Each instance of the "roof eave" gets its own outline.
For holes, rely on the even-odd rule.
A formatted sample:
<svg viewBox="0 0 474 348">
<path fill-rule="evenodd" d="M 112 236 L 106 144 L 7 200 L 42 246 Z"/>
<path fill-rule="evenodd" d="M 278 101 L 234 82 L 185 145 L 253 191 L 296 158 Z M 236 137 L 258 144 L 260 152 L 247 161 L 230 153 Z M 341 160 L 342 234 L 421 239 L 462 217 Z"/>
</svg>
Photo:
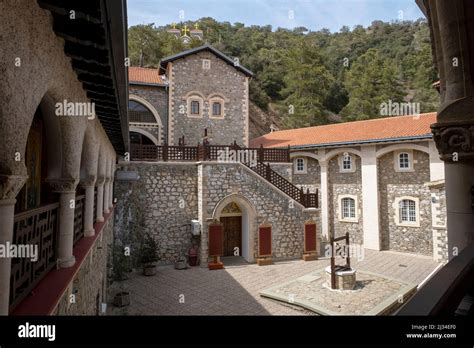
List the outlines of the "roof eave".
<svg viewBox="0 0 474 348">
<path fill-rule="evenodd" d="M 380 139 L 362 140 L 346 142 L 337 142 L 318 144 L 296 145 L 290 145 L 291 149 L 302 149 L 315 148 L 332 147 L 349 146 L 370 144 L 379 143 L 393 142 L 410 141 L 423 140 L 432 138 L 432 134 L 425 134 L 427 135 L 404 137 L 390 138 Z M 281 148 L 287 148 L 287 146 L 281 146 Z"/>
<path fill-rule="evenodd" d="M 229 57 L 224 54 L 213 47 L 209 45 L 204 45 L 188 50 L 184 51 L 174 55 L 163 58 L 160 62 L 160 69 L 166 70 L 167 64 L 176 60 L 181 59 L 189 55 L 198 53 L 205 50 L 208 50 L 218 56 L 236 69 L 242 72 L 250 77 L 254 76 L 253 72 L 244 67 L 240 65 L 235 65 L 233 60 Z"/>
<path fill-rule="evenodd" d="M 169 86 L 167 84 L 151 83 L 145 82 L 129 81 L 129 84 L 132 85 L 141 85 L 146 86 L 161 87 L 165 87 Z"/>
</svg>

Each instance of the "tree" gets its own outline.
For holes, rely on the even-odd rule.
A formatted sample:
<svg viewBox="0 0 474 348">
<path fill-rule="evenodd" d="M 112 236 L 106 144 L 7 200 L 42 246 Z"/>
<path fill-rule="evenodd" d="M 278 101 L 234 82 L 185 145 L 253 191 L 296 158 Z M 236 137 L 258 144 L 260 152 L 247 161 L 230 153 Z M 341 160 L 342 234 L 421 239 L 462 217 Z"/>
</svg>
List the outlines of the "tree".
<svg viewBox="0 0 474 348">
<path fill-rule="evenodd" d="M 395 63 L 388 59 L 383 59 L 377 49 L 369 49 L 367 52 L 356 60 L 349 71 L 346 75 L 344 85 L 349 94 L 349 102 L 344 108 L 341 113 L 345 120 L 361 120 L 380 117 L 380 108 L 382 103 L 395 102 L 403 102 L 403 98 L 404 94 L 398 79 L 398 73 Z"/>
<path fill-rule="evenodd" d="M 282 94 L 286 96 L 285 103 L 288 108 L 288 112 L 285 118 L 285 124 L 290 127 L 300 127 L 311 126 L 326 123 L 325 112 L 323 104 L 329 90 L 335 79 L 326 68 L 322 58 L 318 51 L 317 47 L 308 43 L 302 43 L 297 47 L 289 51 L 286 60 L 287 72 L 284 78 L 286 86 Z"/>
</svg>

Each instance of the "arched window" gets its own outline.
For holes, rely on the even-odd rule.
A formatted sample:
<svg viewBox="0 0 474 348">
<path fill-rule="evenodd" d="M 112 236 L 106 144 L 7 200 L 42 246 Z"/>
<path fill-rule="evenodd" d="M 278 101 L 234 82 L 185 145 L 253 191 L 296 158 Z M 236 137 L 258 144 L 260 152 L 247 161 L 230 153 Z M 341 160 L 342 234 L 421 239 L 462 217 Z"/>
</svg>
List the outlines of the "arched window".
<svg viewBox="0 0 474 348">
<path fill-rule="evenodd" d="M 402 223 L 416 223 L 417 221 L 417 214 L 416 203 L 414 200 L 408 199 L 404 199 L 399 202 L 399 222 Z"/>
<path fill-rule="evenodd" d="M 306 162 L 305 158 L 296 158 L 294 164 L 294 170 L 295 174 L 303 174 L 307 173 Z"/>
<path fill-rule="evenodd" d="M 348 219 L 356 219 L 356 204 L 355 199 L 354 199 L 350 197 L 345 197 L 341 199 L 341 216 L 343 220 Z"/>
<path fill-rule="evenodd" d="M 399 154 L 399 159 L 398 157 L 399 163 L 399 169 L 403 170 L 404 169 L 410 169 L 410 158 L 408 153 L 404 152 L 403 152 Z"/>
<path fill-rule="evenodd" d="M 157 123 L 155 116 L 153 114 L 147 107 L 140 103 L 134 100 L 129 100 L 128 108 L 129 112 L 129 120 L 130 122 L 139 123 Z"/>
<path fill-rule="evenodd" d="M 344 171 L 348 171 L 352 170 L 352 158 L 349 154 L 345 154 L 342 159 L 342 170 Z"/>
</svg>

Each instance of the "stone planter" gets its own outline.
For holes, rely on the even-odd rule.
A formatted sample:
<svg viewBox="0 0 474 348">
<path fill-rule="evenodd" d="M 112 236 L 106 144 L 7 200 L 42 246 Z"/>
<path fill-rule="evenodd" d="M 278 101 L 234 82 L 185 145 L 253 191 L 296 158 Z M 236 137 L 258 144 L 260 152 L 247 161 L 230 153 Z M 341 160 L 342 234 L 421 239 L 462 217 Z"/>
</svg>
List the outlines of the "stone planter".
<svg viewBox="0 0 474 348">
<path fill-rule="evenodd" d="M 184 260 L 179 260 L 175 262 L 175 269 L 181 270 L 183 269 L 187 269 L 187 263 L 186 259 L 182 259 Z"/>
<path fill-rule="evenodd" d="M 143 275 L 148 276 L 152 276 L 156 275 L 156 265 L 146 265 L 144 266 L 143 267 Z"/>
<path fill-rule="evenodd" d="M 127 291 L 121 291 L 114 296 L 113 305 L 117 307 L 122 307 L 130 305 L 130 293 Z"/>
</svg>

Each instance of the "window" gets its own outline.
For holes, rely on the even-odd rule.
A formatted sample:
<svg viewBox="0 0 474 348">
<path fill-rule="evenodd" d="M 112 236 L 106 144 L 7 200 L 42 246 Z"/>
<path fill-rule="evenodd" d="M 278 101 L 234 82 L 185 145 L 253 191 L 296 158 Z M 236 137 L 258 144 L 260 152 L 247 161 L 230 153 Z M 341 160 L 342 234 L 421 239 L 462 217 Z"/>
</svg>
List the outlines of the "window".
<svg viewBox="0 0 474 348">
<path fill-rule="evenodd" d="M 356 195 L 350 195 L 346 194 L 338 196 L 339 204 L 339 211 L 338 213 L 340 222 L 347 222 L 358 223 L 358 199 Z"/>
<path fill-rule="evenodd" d="M 395 151 L 394 154 L 394 167 L 395 171 L 399 172 L 408 171 L 413 171 L 413 165 L 416 161 L 413 161 L 413 151 L 409 150 L 403 150 L 401 151 Z"/>
<path fill-rule="evenodd" d="M 404 169 L 410 169 L 410 161 L 409 154 L 407 153 L 400 153 L 399 156 L 399 169 L 403 170 Z"/>
<path fill-rule="evenodd" d="M 395 214 L 394 219 L 395 224 L 399 226 L 414 227 L 420 227 L 419 199 L 420 198 L 408 196 L 403 196 L 395 199 L 392 206 L 394 210 Z"/>
<path fill-rule="evenodd" d="M 346 197 L 341 200 L 342 204 L 342 219 L 354 219 L 356 218 L 355 205 L 355 200 L 352 198 Z"/>
<path fill-rule="evenodd" d="M 191 115 L 199 115 L 200 113 L 200 106 L 199 101 L 191 101 Z"/>
<path fill-rule="evenodd" d="M 223 95 L 215 93 L 209 95 L 207 100 L 209 107 L 209 117 L 215 119 L 223 119 L 225 116 L 225 102 L 228 101 Z"/>
<path fill-rule="evenodd" d="M 212 115 L 215 116 L 222 116 L 222 104 L 219 102 L 213 102 L 212 105 Z"/>
<path fill-rule="evenodd" d="M 202 95 L 198 92 L 193 91 L 188 93 L 184 98 L 186 101 L 186 106 L 180 106 L 179 114 L 186 113 L 188 118 L 202 118 L 204 109 L 203 104 L 204 106 L 204 99 Z"/>
<path fill-rule="evenodd" d="M 356 164 L 354 160 L 354 156 L 347 152 L 344 152 L 344 153 L 338 156 L 339 172 L 344 173 L 354 173 L 356 170 Z"/>
<path fill-rule="evenodd" d="M 405 199 L 400 201 L 399 206 L 399 222 L 402 223 L 415 223 L 417 220 L 416 205 L 415 201 L 407 199 Z"/>
<path fill-rule="evenodd" d="M 296 158 L 295 162 L 294 163 L 294 168 L 295 174 L 306 174 L 306 160 L 303 158 Z"/>
<path fill-rule="evenodd" d="M 210 68 L 210 60 L 208 59 L 203 59 L 202 62 L 202 68 L 206 70 L 209 70 Z"/>
<path fill-rule="evenodd" d="M 343 156 L 342 163 L 342 170 L 345 171 L 350 171 L 352 168 L 352 157 L 349 155 L 347 154 Z"/>
</svg>

